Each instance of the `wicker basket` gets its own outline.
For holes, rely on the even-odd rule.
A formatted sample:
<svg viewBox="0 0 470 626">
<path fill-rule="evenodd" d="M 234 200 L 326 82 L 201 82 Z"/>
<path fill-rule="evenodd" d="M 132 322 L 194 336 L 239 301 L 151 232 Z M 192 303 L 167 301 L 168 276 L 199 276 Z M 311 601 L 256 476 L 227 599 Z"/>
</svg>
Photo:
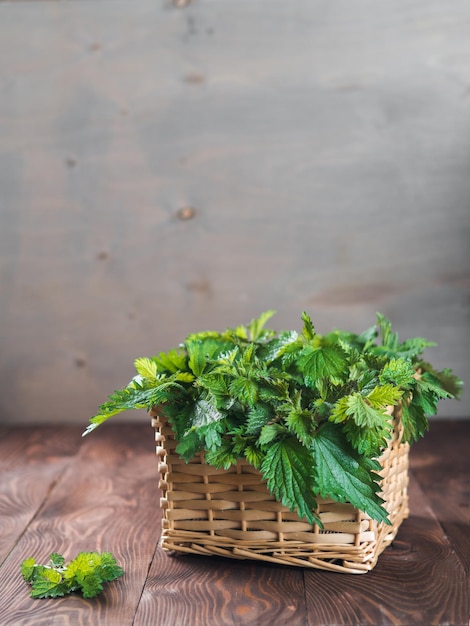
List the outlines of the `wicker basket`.
<svg viewBox="0 0 470 626">
<path fill-rule="evenodd" d="M 269 492 L 258 471 L 243 459 L 227 470 L 215 468 L 205 463 L 203 454 L 198 455 L 188 464 L 175 453 L 176 442 L 171 428 L 165 419 L 155 410 L 151 411 L 152 423 L 156 431 L 156 452 L 159 459 L 160 487 L 162 492 L 163 526 L 161 545 L 167 551 L 260 560 L 280 564 L 314 568 L 350 573 L 363 573 L 373 569 L 381 552 L 392 542 L 402 521 L 408 516 L 408 465 L 409 445 L 401 442 L 402 431 L 400 407 L 390 408 L 394 424 L 393 436 L 380 459 L 382 467 L 382 496 L 392 525 L 377 522 L 351 504 L 318 498 L 318 513 L 324 525 L 323 529 L 304 520 L 277 501 Z"/>
</svg>

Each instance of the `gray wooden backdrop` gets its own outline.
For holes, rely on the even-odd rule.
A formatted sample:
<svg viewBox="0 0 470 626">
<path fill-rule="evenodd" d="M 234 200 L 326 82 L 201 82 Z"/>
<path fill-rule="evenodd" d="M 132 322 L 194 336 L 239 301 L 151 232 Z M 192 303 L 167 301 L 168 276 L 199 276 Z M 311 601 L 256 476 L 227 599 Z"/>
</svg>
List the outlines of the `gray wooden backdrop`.
<svg viewBox="0 0 470 626">
<path fill-rule="evenodd" d="M 192 331 L 238 325 L 268 308 L 277 309 L 274 328 L 300 328 L 300 312 L 306 308 L 321 333 L 337 326 L 360 332 L 374 322 L 376 310 L 388 315 L 402 338 L 419 335 L 439 342 L 427 355 L 438 367 L 450 367 L 465 379 L 469 371 L 470 83 L 470 3 L 466 0 L 198 0 L 189 3 L 166 0 L 0 1 L 0 414 L 2 422 L 65 421 L 84 423 L 108 394 L 133 377 L 133 358 L 171 348 Z M 468 394 L 459 402 L 443 402 L 441 415 L 470 416 Z"/>
</svg>

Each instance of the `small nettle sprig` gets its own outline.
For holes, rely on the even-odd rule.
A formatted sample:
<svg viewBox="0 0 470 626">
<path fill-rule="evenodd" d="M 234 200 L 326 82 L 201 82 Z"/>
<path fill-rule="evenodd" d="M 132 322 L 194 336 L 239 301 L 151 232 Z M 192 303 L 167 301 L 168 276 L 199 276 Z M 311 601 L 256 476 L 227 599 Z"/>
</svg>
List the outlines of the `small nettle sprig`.
<svg viewBox="0 0 470 626">
<path fill-rule="evenodd" d="M 21 573 L 25 581 L 31 584 L 31 598 L 54 598 L 64 596 L 73 592 L 80 592 L 86 598 L 94 598 L 102 592 L 104 583 L 113 581 L 124 574 L 122 568 L 118 566 L 112 554 L 108 552 L 99 553 L 95 552 L 80 552 L 75 559 L 66 564 L 63 556 L 57 553 L 52 553 L 49 558 L 49 565 L 41 565 L 36 563 L 34 558 L 25 559 L 21 566 Z"/>
<path fill-rule="evenodd" d="M 389 521 L 380 496 L 379 458 L 393 432 L 391 407 L 400 404 L 405 441 L 411 443 L 422 437 L 428 427 L 427 417 L 436 414 L 439 399 L 459 397 L 462 383 L 449 369 L 438 371 L 421 357 L 425 349 L 436 344 L 419 337 L 400 342 L 388 319 L 379 313 L 376 324 L 360 334 L 336 330 L 325 335 L 318 334 L 307 312 L 302 314 L 303 327 L 300 332 L 268 330 L 264 326 L 274 312 L 267 311 L 249 324 L 222 332 L 208 331 L 189 335 L 179 348 L 148 358 L 138 358 L 135 362 L 137 374 L 124 389 L 114 392 L 91 420 L 86 434 L 112 416 L 130 409 L 158 407 L 172 425 L 178 444 L 176 451 L 187 461 L 203 450 L 206 462 L 226 469 L 243 457 L 261 472 L 271 493 L 284 504 L 312 523 L 321 523 L 315 512 L 318 496 L 331 498 L 339 502 L 348 501 L 378 521 Z"/>
</svg>

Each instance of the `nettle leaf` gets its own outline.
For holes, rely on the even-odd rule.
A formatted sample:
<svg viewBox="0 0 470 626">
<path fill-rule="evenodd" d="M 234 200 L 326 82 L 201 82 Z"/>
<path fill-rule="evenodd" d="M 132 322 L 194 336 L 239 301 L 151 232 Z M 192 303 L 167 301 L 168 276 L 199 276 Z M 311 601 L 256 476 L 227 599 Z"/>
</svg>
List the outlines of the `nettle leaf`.
<svg viewBox="0 0 470 626">
<path fill-rule="evenodd" d="M 255 445 L 247 445 L 244 451 L 244 454 L 247 461 L 257 469 L 260 469 L 262 462 L 265 457 L 264 453 Z"/>
<path fill-rule="evenodd" d="M 100 577 L 95 573 L 91 573 L 85 576 L 78 575 L 76 579 L 82 592 L 83 598 L 93 598 L 100 594 L 103 590 L 103 586 Z"/>
<path fill-rule="evenodd" d="M 361 358 L 361 353 L 357 347 L 345 340 L 339 336 L 337 339 L 337 343 L 338 345 L 348 357 L 348 362 L 350 367 L 360 362 Z"/>
<path fill-rule="evenodd" d="M 452 394 L 442 387 L 441 382 L 438 377 L 434 373 L 430 372 L 424 372 L 417 380 L 417 388 L 425 388 L 430 391 L 434 394 L 441 399 L 450 398 Z"/>
<path fill-rule="evenodd" d="M 329 402 L 322 398 L 317 398 L 312 405 L 312 410 L 316 411 L 315 412 L 315 416 L 317 420 L 322 422 L 330 419 L 331 414 L 333 409 L 335 405 L 333 403 Z"/>
<path fill-rule="evenodd" d="M 304 343 L 299 340 L 292 342 L 285 345 L 281 355 L 281 364 L 284 371 L 289 371 L 292 366 L 297 363 L 299 356 L 304 348 Z"/>
<path fill-rule="evenodd" d="M 115 557 L 109 552 L 104 552 L 99 556 L 101 556 L 99 569 L 100 577 L 103 582 L 110 582 L 123 575 L 124 573 L 121 567 L 117 563 Z"/>
<path fill-rule="evenodd" d="M 224 428 L 220 423 L 216 422 L 208 425 L 199 430 L 199 434 L 204 438 L 204 446 L 206 450 L 212 450 L 217 449 L 217 447 L 221 445 L 222 441 L 221 433 L 224 433 Z"/>
<path fill-rule="evenodd" d="M 306 409 L 292 409 L 287 416 L 286 421 L 289 431 L 295 435 L 299 440 L 309 446 L 309 444 L 316 425 L 316 423 L 312 412 Z"/>
<path fill-rule="evenodd" d="M 241 426 L 235 428 L 231 430 L 232 446 L 233 451 L 238 457 L 243 458 L 244 454 L 246 448 L 249 443 L 252 444 L 256 439 L 252 436 L 247 435 L 245 429 Z"/>
<path fill-rule="evenodd" d="M 187 383 L 191 383 L 195 380 L 195 376 L 192 373 L 188 372 L 176 372 L 174 375 L 174 380 L 180 382 Z"/>
<path fill-rule="evenodd" d="M 261 353 L 262 357 L 267 363 L 271 363 L 282 356 L 291 348 L 295 346 L 301 346 L 298 339 L 298 333 L 295 331 L 279 332 L 278 338 L 273 339 L 263 346 Z"/>
<path fill-rule="evenodd" d="M 258 439 L 258 445 L 264 446 L 270 444 L 277 438 L 281 435 L 285 435 L 287 432 L 287 428 L 281 424 L 276 423 L 264 425 L 261 431 L 260 435 Z"/>
<path fill-rule="evenodd" d="M 157 364 L 158 372 L 162 373 L 167 372 L 174 373 L 181 370 L 187 370 L 187 358 L 186 353 L 182 350 L 173 349 L 165 353 L 161 352 L 156 356 L 152 357 L 152 360 Z"/>
<path fill-rule="evenodd" d="M 198 388 L 206 390 L 206 394 L 219 410 L 228 410 L 234 404 L 235 400 L 230 394 L 228 378 L 218 371 L 214 371 L 210 373 L 202 376 L 197 379 L 197 383 Z"/>
<path fill-rule="evenodd" d="M 448 392 L 442 389 L 434 377 L 428 373 L 424 373 L 421 377 L 417 379 L 412 401 L 413 404 L 421 406 L 426 416 L 431 416 L 437 414 L 437 407 L 439 400 L 452 397 Z"/>
<path fill-rule="evenodd" d="M 74 580 L 80 575 L 85 576 L 95 571 L 100 561 L 100 557 L 98 553 L 90 552 L 80 552 L 69 564 L 66 572 L 63 573 L 66 580 Z"/>
<path fill-rule="evenodd" d="M 200 428 L 223 419 L 226 415 L 218 410 L 216 406 L 213 403 L 206 399 L 200 399 L 193 405 L 190 417 L 191 423 L 193 428 Z"/>
<path fill-rule="evenodd" d="M 203 345 L 199 342 L 193 342 L 186 345 L 188 353 L 189 359 L 188 363 L 189 367 L 195 376 L 199 376 L 203 373 L 207 363 L 207 358 L 203 348 Z"/>
<path fill-rule="evenodd" d="M 249 409 L 246 424 L 246 431 L 248 435 L 256 435 L 260 432 L 261 428 L 269 422 L 273 418 L 273 413 L 270 407 L 266 404 L 261 403 L 254 406 Z"/>
<path fill-rule="evenodd" d="M 211 360 L 220 354 L 221 347 L 225 348 L 226 344 L 221 345 L 220 341 L 214 338 L 208 338 L 204 340 L 187 340 L 185 343 L 185 347 L 189 358 L 188 365 L 195 376 L 201 376 L 210 364 Z"/>
<path fill-rule="evenodd" d="M 357 425 L 366 428 L 380 428 L 384 423 L 390 421 L 390 416 L 386 414 L 383 410 L 376 409 L 368 399 L 363 397 L 360 393 L 355 393 L 347 396 L 347 408 L 346 412 L 348 416 L 352 418 Z"/>
<path fill-rule="evenodd" d="M 413 358 L 421 354 L 425 349 L 429 347 L 433 347 L 437 345 L 435 342 L 429 341 L 424 338 L 418 337 L 407 339 L 403 342 L 398 345 L 397 350 L 401 355 L 403 357 Z"/>
<path fill-rule="evenodd" d="M 432 368 L 429 364 L 425 364 L 426 368 L 435 375 L 434 376 L 438 379 L 440 387 L 448 392 L 450 397 L 455 398 L 460 398 L 463 388 L 463 381 L 461 380 L 455 375 L 452 372 L 449 368 L 446 368 L 441 371 L 437 371 Z"/>
<path fill-rule="evenodd" d="M 147 378 L 157 378 L 157 363 L 149 358 L 145 357 L 140 357 L 142 358 L 137 358 L 134 362 L 135 369 L 142 377 Z"/>
<path fill-rule="evenodd" d="M 339 346 L 327 346 L 315 348 L 310 346 L 306 346 L 301 353 L 297 362 L 298 367 L 304 376 L 309 378 L 310 380 L 315 381 L 324 377 L 329 378 L 342 377 L 346 364 L 346 356 Z"/>
<path fill-rule="evenodd" d="M 258 391 L 260 400 L 261 400 L 268 404 L 272 407 L 276 407 L 277 404 L 289 397 L 289 380 L 275 377 L 279 373 L 275 371 L 271 371 L 272 377 L 261 377 L 258 380 L 259 389 Z"/>
<path fill-rule="evenodd" d="M 389 349 L 396 350 L 398 343 L 398 334 L 392 332 L 391 328 L 391 324 L 390 320 L 383 315 L 377 312 L 377 324 L 379 328 L 381 334 L 382 342 L 382 346 Z"/>
<path fill-rule="evenodd" d="M 346 424 L 345 429 L 349 440 L 360 453 L 373 456 L 377 456 L 386 445 L 387 441 L 390 437 L 393 426 L 391 417 L 386 411 L 381 402 L 374 406 L 368 397 L 364 398 L 359 394 L 353 394 L 349 396 L 347 413 L 349 418 Z"/>
<path fill-rule="evenodd" d="M 236 337 L 242 339 L 248 340 L 248 330 L 246 326 L 244 325 L 239 325 L 233 330 L 235 338 Z"/>
<path fill-rule="evenodd" d="M 343 431 L 347 439 L 358 453 L 373 458 L 377 458 L 386 446 L 387 441 L 390 437 L 390 429 L 367 429 L 357 426 L 354 421 L 350 420 L 344 424 Z"/>
<path fill-rule="evenodd" d="M 90 419 L 90 423 L 83 434 L 88 434 L 101 424 L 113 416 L 128 410 L 146 408 L 152 400 L 149 399 L 153 396 L 154 389 L 145 389 L 139 386 L 137 382 L 131 382 L 126 388 L 116 391 L 109 396 L 109 400 L 105 403 L 101 405 L 99 413 Z"/>
<path fill-rule="evenodd" d="M 194 429 L 190 429 L 180 436 L 176 448 L 176 452 L 188 463 L 197 453 L 203 449 L 204 445 L 204 441 L 201 432 Z"/>
<path fill-rule="evenodd" d="M 251 343 L 246 345 L 243 351 L 240 356 L 240 371 L 247 371 L 246 368 L 252 366 L 255 359 L 255 355 L 256 351 L 255 349 L 255 345 Z M 261 370 L 260 365 L 258 361 L 257 365 Z"/>
<path fill-rule="evenodd" d="M 29 558 L 24 560 L 21 566 L 21 573 L 23 578 L 26 582 L 30 582 L 33 578 L 36 562 L 34 558 Z"/>
<path fill-rule="evenodd" d="M 411 444 L 416 441 L 425 434 L 429 427 L 429 424 L 422 407 L 414 403 L 403 402 L 402 407 L 402 418 L 401 418 L 403 429 L 403 441 Z"/>
<path fill-rule="evenodd" d="M 393 398 L 391 391 L 383 388 L 377 388 L 384 391 L 375 392 L 379 401 L 376 409 L 370 401 L 369 397 L 365 398 L 359 393 L 355 393 L 340 399 L 333 408 L 329 418 L 331 422 L 338 424 L 344 424 L 343 431 L 354 448 L 360 453 L 373 457 L 377 456 L 386 445 L 387 441 L 390 437 L 392 428 L 391 416 L 386 413 L 381 400 Z"/>
<path fill-rule="evenodd" d="M 319 494 L 323 497 L 331 497 L 340 502 L 348 501 L 377 521 L 385 521 L 389 523 L 387 519 L 388 513 L 382 505 L 384 501 L 376 494 L 380 490 L 379 483 L 380 477 L 375 473 L 381 469 L 379 463 L 362 456 L 355 452 L 348 444 L 345 436 L 338 427 L 330 423 L 326 423 L 317 431 L 312 444 L 312 451 L 315 459 L 314 478 Z"/>
<path fill-rule="evenodd" d="M 332 408 L 329 419 L 333 422 L 338 424 L 343 422 L 348 419 L 350 406 L 349 407 L 350 396 L 344 396 L 337 401 Z"/>
<path fill-rule="evenodd" d="M 153 380 L 151 384 L 147 386 L 144 382 L 137 380 L 132 380 L 124 389 L 115 391 L 109 398 L 107 402 L 100 406 L 100 412 L 90 419 L 90 424 L 82 435 L 87 435 L 98 426 L 113 416 L 129 410 L 146 408 L 166 402 L 170 398 L 174 399 L 178 395 L 184 394 L 185 388 L 174 379 L 178 375 L 166 377 L 159 374 L 159 378 Z"/>
<path fill-rule="evenodd" d="M 51 553 L 49 559 L 50 557 L 50 562 L 52 567 L 63 567 L 65 563 L 65 561 L 64 557 L 60 554 L 56 553 Z"/>
<path fill-rule="evenodd" d="M 248 377 L 241 376 L 232 380 L 229 386 L 230 392 L 243 404 L 253 407 L 256 402 L 258 394 L 258 387 L 256 382 Z"/>
<path fill-rule="evenodd" d="M 219 469 L 228 469 L 237 463 L 238 457 L 233 451 L 230 441 L 226 440 L 222 440 L 222 441 L 218 448 L 205 452 L 205 461 L 209 464 Z"/>
<path fill-rule="evenodd" d="M 380 382 L 384 384 L 392 384 L 401 387 L 408 387 L 414 380 L 416 373 L 415 367 L 413 365 L 409 360 L 402 358 L 391 358 L 384 366 L 379 376 Z"/>
<path fill-rule="evenodd" d="M 273 310 L 269 310 L 262 313 L 258 318 L 254 319 L 249 323 L 247 327 L 249 332 L 249 338 L 253 341 L 257 341 L 261 338 L 267 334 L 271 334 L 272 331 L 268 331 L 264 330 L 265 323 L 277 312 Z"/>
<path fill-rule="evenodd" d="M 268 490 L 284 505 L 292 511 L 296 510 L 299 516 L 306 519 L 312 524 L 319 521 L 315 513 L 317 505 L 314 490 L 313 460 L 308 450 L 299 443 L 295 437 L 288 437 L 275 442 L 268 448 L 260 469 L 267 482 Z"/>
<path fill-rule="evenodd" d="M 174 380 L 169 379 L 166 381 L 159 381 L 154 388 L 149 389 L 148 398 L 145 406 L 147 408 L 165 403 L 171 400 L 175 401 L 177 397 L 183 397 L 185 393 L 185 387 Z M 175 378 L 178 376 L 176 373 Z"/>
<path fill-rule="evenodd" d="M 301 313 L 301 318 L 303 322 L 303 335 L 307 341 L 312 341 L 315 337 L 316 334 L 314 326 L 311 319 L 309 315 L 305 311 Z"/>
<path fill-rule="evenodd" d="M 43 568 L 40 577 L 36 577 L 33 582 L 31 592 L 31 597 L 36 598 L 54 598 L 63 596 L 69 592 L 69 586 L 64 582 L 62 574 L 54 569 L 48 568 Z"/>
<path fill-rule="evenodd" d="M 225 414 L 219 411 L 212 402 L 206 399 L 202 399 L 191 406 L 181 410 L 179 419 L 184 412 L 186 416 L 185 424 L 190 423 L 191 427 L 187 429 L 184 433 L 179 434 L 176 450 L 179 455 L 187 461 L 191 460 L 197 452 L 205 448 L 212 449 L 221 444 L 221 435 L 224 431 L 224 427 L 219 423 L 226 418 Z M 183 424 L 178 424 L 177 428 L 180 429 Z M 176 424 L 178 419 L 173 420 Z"/>
<path fill-rule="evenodd" d="M 385 406 L 394 406 L 401 398 L 404 392 L 396 386 L 389 384 L 376 387 L 366 396 L 372 407 L 378 409 Z"/>
<path fill-rule="evenodd" d="M 355 338 L 357 343 L 364 347 L 362 349 L 366 349 L 372 345 L 373 345 L 378 335 L 377 325 L 373 325 L 364 331 L 359 335 Z"/>
<path fill-rule="evenodd" d="M 366 371 L 362 371 L 357 379 L 357 386 L 359 391 L 361 391 L 362 395 L 366 395 L 369 393 L 381 382 L 377 374 L 377 372 L 369 369 L 364 370 Z"/>
</svg>

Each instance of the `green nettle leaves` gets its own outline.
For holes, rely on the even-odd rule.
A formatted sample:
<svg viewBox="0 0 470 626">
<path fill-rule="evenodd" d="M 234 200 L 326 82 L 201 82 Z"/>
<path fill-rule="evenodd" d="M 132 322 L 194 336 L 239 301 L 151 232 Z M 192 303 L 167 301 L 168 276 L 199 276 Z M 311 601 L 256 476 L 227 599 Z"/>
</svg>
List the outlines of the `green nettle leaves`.
<svg viewBox="0 0 470 626">
<path fill-rule="evenodd" d="M 286 437 L 271 444 L 268 448 L 260 469 L 267 480 L 267 487 L 277 499 L 292 510 L 296 509 L 300 517 L 304 517 L 312 524 L 318 520 L 314 512 L 317 506 L 315 495 L 315 483 L 311 456 L 308 450 L 301 445 L 295 437 Z"/>
<path fill-rule="evenodd" d="M 375 390 L 365 398 L 358 392 L 342 398 L 335 406 L 330 417 L 331 422 L 344 423 L 343 431 L 349 440 L 359 453 L 374 456 L 380 454 L 380 450 L 384 448 L 392 428 L 390 415 L 384 409 L 374 407 L 385 407 L 389 402 L 381 404 L 371 402 L 370 397 Z"/>
<path fill-rule="evenodd" d="M 377 493 L 380 489 L 378 483 L 379 477 L 376 472 L 380 470 L 380 466 L 378 462 L 358 454 L 348 446 L 345 437 L 331 424 L 324 424 L 319 430 L 313 442 L 313 455 L 315 459 L 315 480 L 319 495 L 332 498 L 341 502 L 348 501 L 358 508 L 368 513 L 374 519 L 384 522 L 387 518 L 387 511 L 381 506 L 382 502 Z"/>
<path fill-rule="evenodd" d="M 138 374 L 144 378 L 148 378 L 157 379 L 157 363 L 149 358 L 145 357 L 135 359 L 134 365 Z"/>
<path fill-rule="evenodd" d="M 274 417 L 274 413 L 269 405 L 263 403 L 259 403 L 248 410 L 246 424 L 246 431 L 247 435 L 253 435 L 258 434 L 265 425 Z"/>
<path fill-rule="evenodd" d="M 229 388 L 230 392 L 236 400 L 249 407 L 254 407 L 258 396 L 258 387 L 255 381 L 245 376 L 241 376 L 238 378 L 234 378 L 231 382 Z"/>
<path fill-rule="evenodd" d="M 316 381 L 323 378 L 337 379 L 344 375 L 345 366 L 347 362 L 345 353 L 339 346 L 327 345 L 319 347 L 315 347 L 308 345 L 302 351 L 298 359 L 297 365 L 299 369 L 304 376 L 308 386 L 315 386 Z"/>
<path fill-rule="evenodd" d="M 380 386 L 376 386 L 366 397 L 366 399 L 374 408 L 379 409 L 384 406 L 394 406 L 401 398 L 404 392 L 399 388 L 390 384 Z"/>
<path fill-rule="evenodd" d="M 122 568 L 116 564 L 116 560 L 111 553 L 81 552 L 67 565 L 62 555 L 55 553 L 50 554 L 50 561 L 48 565 L 40 565 L 36 563 L 34 558 L 28 558 L 21 564 L 21 573 L 25 581 L 31 584 L 31 598 L 51 598 L 60 597 L 73 592 L 81 592 L 84 598 L 92 598 L 100 594 L 103 589 L 103 583 L 112 581 L 124 574 Z"/>
<path fill-rule="evenodd" d="M 252 320 L 248 325 L 249 336 L 252 341 L 257 341 L 261 338 L 274 334 L 273 331 L 266 330 L 264 327 L 267 321 L 275 314 L 275 310 L 268 310 L 260 315 L 258 318 Z"/>
<path fill-rule="evenodd" d="M 343 431 L 349 441 L 358 452 L 372 457 L 378 456 L 390 437 L 392 428 L 391 417 L 388 407 L 392 407 L 400 401 L 403 395 L 403 390 L 389 383 L 384 385 L 376 384 L 372 386 L 370 379 L 360 392 L 355 392 L 341 398 L 333 408 L 330 417 L 330 421 L 343 425 Z M 366 393 L 372 387 L 371 391 Z"/>
<path fill-rule="evenodd" d="M 187 368 L 187 357 L 186 353 L 180 350 L 173 349 L 166 353 L 161 352 L 158 356 L 153 357 L 152 359 L 157 365 L 158 372 L 165 373 L 167 372 L 174 373 L 181 371 L 185 371 Z"/>
<path fill-rule="evenodd" d="M 302 314 L 302 332 L 290 330 L 277 332 L 264 328 L 274 312 L 269 310 L 249 323 L 222 332 L 208 331 L 190 334 L 179 348 L 151 357 L 142 357 L 135 360 L 137 374 L 125 388 L 112 394 L 90 421 L 86 434 L 112 416 L 130 409 L 159 407 L 173 427 L 178 444 L 176 450 L 186 461 L 204 451 L 206 462 L 220 468 L 228 468 L 243 457 L 261 472 L 271 493 L 281 502 L 311 522 L 316 521 L 316 495 L 343 502 L 348 501 L 377 520 L 386 520 L 387 514 L 379 497 L 378 457 L 387 445 L 392 429 L 392 407 L 401 402 L 404 440 L 411 443 L 423 435 L 428 427 L 427 417 L 436 413 L 439 399 L 459 397 L 463 382 L 448 369 L 438 371 L 421 358 L 422 351 L 434 344 L 420 337 L 400 341 L 387 318 L 377 313 L 377 323 L 360 334 L 337 330 L 325 335 L 318 334 L 307 312 Z M 43 583 L 53 593 L 60 594 L 64 581 L 48 572 Z"/>
</svg>

